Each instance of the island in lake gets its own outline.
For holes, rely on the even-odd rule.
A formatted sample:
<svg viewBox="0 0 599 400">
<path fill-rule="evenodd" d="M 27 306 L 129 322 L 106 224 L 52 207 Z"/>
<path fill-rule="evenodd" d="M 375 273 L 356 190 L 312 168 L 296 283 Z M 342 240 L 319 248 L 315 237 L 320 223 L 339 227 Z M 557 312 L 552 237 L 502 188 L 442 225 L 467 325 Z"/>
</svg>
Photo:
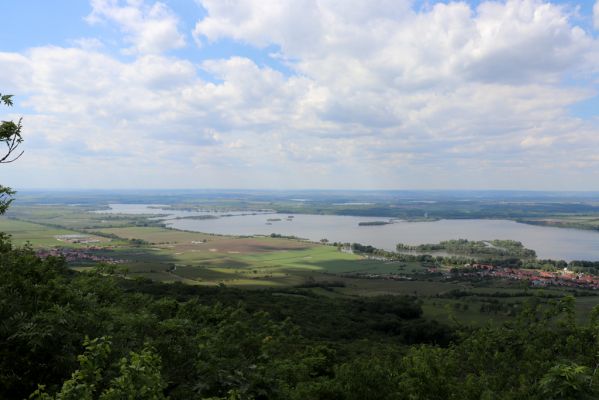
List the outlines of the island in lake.
<svg viewBox="0 0 599 400">
<path fill-rule="evenodd" d="M 391 224 L 393 222 L 387 221 L 368 221 L 364 222 L 359 222 L 358 225 L 361 226 L 378 226 Z"/>
</svg>

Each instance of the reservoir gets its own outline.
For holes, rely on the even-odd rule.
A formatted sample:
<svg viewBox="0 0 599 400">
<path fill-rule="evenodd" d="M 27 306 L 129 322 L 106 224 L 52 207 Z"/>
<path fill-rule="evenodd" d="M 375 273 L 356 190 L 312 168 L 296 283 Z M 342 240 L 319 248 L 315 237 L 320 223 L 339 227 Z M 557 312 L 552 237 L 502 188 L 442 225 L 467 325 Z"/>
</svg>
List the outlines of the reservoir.
<svg viewBox="0 0 599 400">
<path fill-rule="evenodd" d="M 508 220 L 474 219 L 443 220 L 428 222 L 412 222 L 397 220 L 385 225 L 358 225 L 362 222 L 388 221 L 388 218 L 298 214 L 281 214 L 262 212 L 235 211 L 231 212 L 162 210 L 155 205 L 123 204 L 110 204 L 111 209 L 99 212 L 133 214 L 161 214 L 167 217 L 159 217 L 170 227 L 176 229 L 226 235 L 269 235 L 273 233 L 289 236 L 295 236 L 315 241 L 327 238 L 330 242 L 359 243 L 393 251 L 397 243 L 416 245 L 454 239 L 482 240 L 509 239 L 522 242 L 525 247 L 535 250 L 540 259 L 586 260 L 599 261 L 599 232 L 575 229 L 540 226 L 524 224 Z M 210 215 L 211 219 L 188 219 L 185 217 L 196 217 Z"/>
</svg>

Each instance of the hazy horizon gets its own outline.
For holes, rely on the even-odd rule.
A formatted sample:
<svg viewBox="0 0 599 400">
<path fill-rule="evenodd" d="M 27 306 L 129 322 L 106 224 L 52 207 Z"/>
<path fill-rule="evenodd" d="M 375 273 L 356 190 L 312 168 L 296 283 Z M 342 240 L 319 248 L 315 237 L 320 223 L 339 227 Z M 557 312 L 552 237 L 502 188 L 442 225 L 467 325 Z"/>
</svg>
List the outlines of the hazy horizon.
<svg viewBox="0 0 599 400">
<path fill-rule="evenodd" d="M 599 195 L 599 190 L 539 190 L 517 189 L 448 189 L 430 188 L 426 189 L 396 188 L 385 189 L 337 188 L 332 189 L 314 188 L 307 187 L 301 188 L 295 188 L 239 187 L 199 187 L 195 188 L 189 187 L 175 187 L 171 188 L 149 187 L 107 187 L 103 188 L 85 187 L 22 187 L 17 189 L 22 192 L 29 192 L 42 191 L 55 192 L 116 191 L 126 192 L 127 191 L 180 191 L 184 192 L 205 191 L 215 192 L 242 191 L 253 192 L 257 191 L 264 192 L 330 192 L 403 192 L 426 193 L 433 193 L 437 192 L 444 193 L 547 193 L 561 193 L 566 194 L 571 193 L 594 194 Z"/>
</svg>

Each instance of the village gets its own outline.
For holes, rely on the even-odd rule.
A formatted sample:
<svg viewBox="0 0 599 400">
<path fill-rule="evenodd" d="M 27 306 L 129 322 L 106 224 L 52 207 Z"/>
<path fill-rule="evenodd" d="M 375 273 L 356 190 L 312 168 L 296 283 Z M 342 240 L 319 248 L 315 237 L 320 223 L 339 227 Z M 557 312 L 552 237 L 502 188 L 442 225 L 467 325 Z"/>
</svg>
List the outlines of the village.
<svg viewBox="0 0 599 400">
<path fill-rule="evenodd" d="M 558 286 L 584 289 L 599 290 L 599 277 L 587 274 L 571 271 L 566 268 L 562 270 L 554 272 L 538 270 L 506 268 L 485 264 L 468 264 L 461 268 L 454 268 L 445 276 L 454 278 L 459 277 L 467 278 L 488 277 L 516 280 L 529 281 L 532 286 L 537 287 Z M 439 272 L 435 269 L 429 269 L 429 272 Z"/>
<path fill-rule="evenodd" d="M 556 271 L 549 271 L 530 269 L 524 269 L 500 267 L 495 265 L 474 263 L 475 264 L 465 264 L 463 267 L 447 269 L 436 267 L 430 267 L 426 268 L 426 275 L 442 276 L 446 280 L 464 279 L 469 280 L 484 278 L 493 278 L 522 281 L 527 281 L 532 287 L 542 287 L 555 286 L 582 289 L 599 290 L 599 277 L 593 275 L 572 271 L 566 268 Z M 415 280 L 415 278 L 404 273 L 384 273 L 362 272 L 345 273 L 343 276 L 360 279 L 378 279 L 398 281 Z M 368 259 L 384 260 L 389 261 L 387 258 L 374 256 L 367 256 Z"/>
<path fill-rule="evenodd" d="M 97 262 L 111 264 L 120 264 L 125 262 L 125 260 L 116 259 L 93 254 L 93 251 L 103 250 L 106 248 L 91 246 L 84 249 L 64 248 L 56 248 L 39 250 L 35 253 L 39 258 L 56 257 L 63 257 L 66 261 L 75 263 L 80 262 Z"/>
</svg>

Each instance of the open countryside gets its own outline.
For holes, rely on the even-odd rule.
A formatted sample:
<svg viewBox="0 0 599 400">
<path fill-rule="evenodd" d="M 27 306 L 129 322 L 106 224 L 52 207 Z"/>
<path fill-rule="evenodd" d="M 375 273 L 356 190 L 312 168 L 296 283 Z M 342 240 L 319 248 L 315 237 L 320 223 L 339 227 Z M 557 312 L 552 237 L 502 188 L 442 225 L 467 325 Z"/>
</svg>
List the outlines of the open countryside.
<svg viewBox="0 0 599 400">
<path fill-rule="evenodd" d="M 94 271 L 98 263 L 109 265 L 111 270 L 127 279 L 146 278 L 154 281 L 207 287 L 224 286 L 252 289 L 306 290 L 332 297 L 350 298 L 355 296 L 416 295 L 422 300 L 425 315 L 446 320 L 451 316 L 468 323 L 478 324 L 500 320 L 516 310 L 515 305 L 531 296 L 560 296 L 567 293 L 576 293 L 577 318 L 584 319 L 590 307 L 599 303 L 599 291 L 592 270 L 580 269 L 578 263 L 560 259 L 549 262 L 538 256 L 517 265 L 503 264 L 504 256 L 497 264 L 478 267 L 482 254 L 455 258 L 445 251 L 396 253 L 394 247 L 402 241 L 391 241 L 389 236 L 376 234 L 376 230 L 390 226 L 359 226 L 359 221 L 377 221 L 381 218 L 294 214 L 274 214 L 272 210 L 259 210 L 226 208 L 224 203 L 219 207 L 197 211 L 186 211 L 167 206 L 140 204 L 112 204 L 108 207 L 44 205 L 16 207 L 12 218 L 0 220 L 0 229 L 11 234 L 16 244 L 30 243 L 40 257 L 61 256 L 78 272 Z M 368 245 L 356 247 L 350 234 L 365 229 L 372 231 L 368 237 L 385 238 L 389 244 L 382 248 Z M 573 229 L 553 228 L 519 224 L 511 221 L 479 220 L 492 228 L 498 222 L 535 230 L 551 230 L 567 239 Z M 391 226 L 432 227 L 442 222 L 392 222 Z M 419 248 L 415 238 L 429 236 L 416 228 L 414 236 L 404 232 L 412 242 L 406 248 Z M 241 234 L 226 234 L 218 230 L 218 223 L 223 223 L 226 229 L 237 226 Z M 322 232 L 324 237 L 317 241 L 301 237 L 312 231 Z M 336 233 L 343 233 L 347 241 L 322 240 L 328 236 L 334 238 Z M 180 222 L 194 223 L 185 230 L 172 228 Z M 193 232 L 207 222 L 211 223 L 205 232 Z M 589 230 L 573 230 L 584 235 L 599 235 Z M 447 220 L 468 227 L 472 221 Z M 254 229 L 265 229 L 262 235 L 248 234 Z M 441 311 L 452 306 L 450 315 Z M 204 215 L 211 215 L 210 219 L 196 219 Z M 434 229 L 428 235 L 435 237 Z"/>
<path fill-rule="evenodd" d="M 599 0 L 301 0 L 0 0 L 0 370 L 0 400 L 599 400 Z"/>
<path fill-rule="evenodd" d="M 216 217 L 222 213 L 207 212 L 215 218 L 205 219 L 190 218 L 207 213 L 187 211 L 178 211 L 173 215 L 170 210 L 161 210 L 158 206 L 110 204 L 112 214 L 132 212 L 150 214 L 168 214 L 165 218 L 167 226 L 177 229 L 227 235 L 268 235 L 274 233 L 317 241 L 324 238 L 331 242 L 356 243 L 368 244 L 381 249 L 394 250 L 397 243 L 423 244 L 458 238 L 474 240 L 501 239 L 511 239 L 520 241 L 528 248 L 534 249 L 540 258 L 564 259 L 569 261 L 574 259 L 599 260 L 599 231 L 574 229 L 565 229 L 517 223 L 513 221 L 488 219 L 482 220 L 460 219 L 461 220 L 416 221 L 392 220 L 384 225 L 360 226 L 360 222 L 373 222 L 380 221 L 381 217 L 362 217 L 330 215 L 292 214 L 290 219 L 288 214 L 277 215 L 277 221 L 268 221 L 273 219 L 270 214 L 238 215 L 225 214 L 227 217 Z"/>
</svg>

